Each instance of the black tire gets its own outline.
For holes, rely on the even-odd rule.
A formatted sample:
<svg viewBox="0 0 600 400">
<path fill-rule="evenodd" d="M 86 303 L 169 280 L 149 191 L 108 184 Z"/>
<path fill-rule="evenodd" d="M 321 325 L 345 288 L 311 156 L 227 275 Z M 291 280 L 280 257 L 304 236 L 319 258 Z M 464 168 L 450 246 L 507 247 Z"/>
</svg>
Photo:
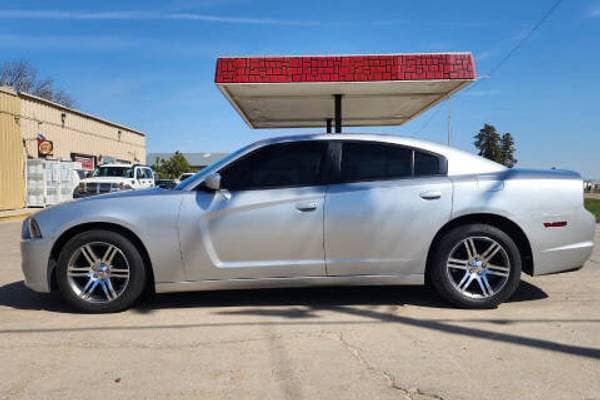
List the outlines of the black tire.
<svg viewBox="0 0 600 400">
<path fill-rule="evenodd" d="M 91 230 L 76 235 L 67 242 L 60 253 L 55 272 L 56 282 L 60 292 L 65 301 L 76 310 L 87 313 L 109 313 L 122 311 L 134 305 L 144 291 L 147 283 L 147 275 L 143 259 L 139 251 L 131 241 L 119 233 L 105 230 Z M 93 303 L 79 297 L 70 284 L 67 272 L 69 262 L 76 252 L 84 245 L 99 242 L 115 246 L 121 251 L 126 260 L 129 270 L 129 278 L 121 293 L 115 299 L 102 303 Z"/>
<path fill-rule="evenodd" d="M 449 231 L 441 237 L 434 250 L 429 271 L 429 280 L 440 296 L 458 307 L 475 309 L 486 308 L 494 308 L 512 296 L 519 285 L 522 265 L 521 255 L 515 243 L 508 234 L 493 226 L 484 224 L 472 224 L 457 227 Z M 508 276 L 501 287 L 490 296 L 486 297 L 472 297 L 465 294 L 458 288 L 447 268 L 448 260 L 453 250 L 469 237 L 474 238 L 488 238 L 498 243 L 504 250 L 503 257 L 507 257 L 510 262 Z M 454 273 L 462 274 L 460 270 Z"/>
</svg>

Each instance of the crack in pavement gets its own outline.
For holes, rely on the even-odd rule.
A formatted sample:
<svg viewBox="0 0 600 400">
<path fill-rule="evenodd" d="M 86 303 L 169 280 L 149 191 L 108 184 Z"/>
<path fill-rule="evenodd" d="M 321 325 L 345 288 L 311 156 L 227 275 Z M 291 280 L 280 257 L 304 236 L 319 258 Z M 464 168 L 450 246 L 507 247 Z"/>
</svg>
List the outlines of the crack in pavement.
<svg viewBox="0 0 600 400">
<path fill-rule="evenodd" d="M 380 370 L 370 363 L 364 356 L 360 348 L 351 344 L 344 338 L 343 333 L 339 332 L 335 335 L 329 335 L 328 337 L 341 344 L 345 349 L 349 351 L 354 358 L 369 371 L 374 374 L 381 376 L 385 379 L 389 387 L 400 392 L 407 400 L 429 399 L 444 400 L 444 398 L 434 393 L 425 392 L 418 388 L 406 388 L 401 386 L 397 383 L 394 375 L 390 372 L 384 369 Z"/>
<path fill-rule="evenodd" d="M 251 338 L 235 339 L 211 341 L 197 341 L 186 344 L 179 345 L 175 344 L 149 343 L 118 343 L 112 344 L 103 343 L 99 344 L 94 342 L 85 342 L 75 343 L 71 342 L 53 343 L 53 347 L 81 348 L 84 349 L 95 349 L 99 348 L 106 349 L 118 349 L 127 348 L 140 349 L 163 350 L 192 349 L 207 346 L 252 343 L 262 341 L 301 338 L 321 338 L 323 334 L 318 334 L 298 332 L 292 334 L 259 336 Z M 11 344 L 7 346 L 4 345 L 0 346 L 0 350 L 8 350 L 18 348 L 48 347 L 48 343 L 25 343 L 21 344 Z"/>
</svg>

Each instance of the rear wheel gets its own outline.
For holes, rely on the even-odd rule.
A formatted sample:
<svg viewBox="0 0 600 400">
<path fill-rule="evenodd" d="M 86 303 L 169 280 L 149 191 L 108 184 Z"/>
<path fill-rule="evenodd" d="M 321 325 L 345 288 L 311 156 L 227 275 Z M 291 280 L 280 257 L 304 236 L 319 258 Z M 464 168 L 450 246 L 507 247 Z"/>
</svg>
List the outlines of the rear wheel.
<svg viewBox="0 0 600 400">
<path fill-rule="evenodd" d="M 492 308 L 509 298 L 517 288 L 520 280 L 521 266 L 521 256 L 515 243 L 506 233 L 493 226 L 482 224 L 473 224 L 455 228 L 444 235 L 434 253 L 429 277 L 433 285 L 440 295 L 457 306 L 468 308 Z"/>
<path fill-rule="evenodd" d="M 136 247 L 126 238 L 118 233 L 101 230 L 95 230 L 81 233 L 69 240 L 61 252 L 59 258 L 56 271 L 57 284 L 64 299 L 71 305 L 80 311 L 94 313 L 101 313 L 121 311 L 131 306 L 138 300 L 144 289 L 146 282 L 146 273 L 142 258 Z"/>
</svg>

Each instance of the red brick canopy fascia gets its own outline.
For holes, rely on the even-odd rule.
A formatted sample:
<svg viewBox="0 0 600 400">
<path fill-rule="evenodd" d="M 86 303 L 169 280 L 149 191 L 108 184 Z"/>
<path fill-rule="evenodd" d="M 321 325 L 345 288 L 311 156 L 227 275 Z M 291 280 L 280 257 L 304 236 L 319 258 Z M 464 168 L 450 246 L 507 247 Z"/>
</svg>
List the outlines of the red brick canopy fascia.
<svg viewBox="0 0 600 400">
<path fill-rule="evenodd" d="M 447 54 L 411 54 L 344 56 L 300 56 L 278 57 L 234 57 L 218 58 L 215 79 L 216 84 L 239 83 L 339 82 L 409 81 L 416 80 L 471 80 L 476 78 L 473 58 L 470 53 L 449 53 Z"/>
</svg>

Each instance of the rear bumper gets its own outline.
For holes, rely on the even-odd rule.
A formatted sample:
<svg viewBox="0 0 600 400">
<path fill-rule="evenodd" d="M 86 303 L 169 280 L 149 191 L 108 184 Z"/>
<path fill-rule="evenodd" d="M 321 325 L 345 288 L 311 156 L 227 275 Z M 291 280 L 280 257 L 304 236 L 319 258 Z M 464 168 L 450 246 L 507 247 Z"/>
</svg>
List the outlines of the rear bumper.
<svg viewBox="0 0 600 400">
<path fill-rule="evenodd" d="M 25 285 L 29 288 L 37 292 L 48 293 L 51 291 L 50 280 L 50 275 L 51 270 L 49 262 L 51 246 L 48 240 L 40 239 L 22 240 L 21 245 L 22 271 L 25 279 Z"/>
<path fill-rule="evenodd" d="M 593 252 L 596 227 L 595 217 L 586 211 L 584 211 L 575 217 L 570 218 L 568 227 L 566 229 L 560 228 L 547 228 L 543 234 L 544 240 L 534 247 L 534 275 L 541 275 L 576 270 L 582 267 L 589 259 Z"/>
<path fill-rule="evenodd" d="M 582 267 L 590 257 L 592 253 L 594 245 L 594 241 L 587 241 L 585 242 L 576 243 L 563 246 L 544 250 L 538 253 L 536 260 L 534 271 L 534 275 L 539 275 L 576 270 Z"/>
</svg>

